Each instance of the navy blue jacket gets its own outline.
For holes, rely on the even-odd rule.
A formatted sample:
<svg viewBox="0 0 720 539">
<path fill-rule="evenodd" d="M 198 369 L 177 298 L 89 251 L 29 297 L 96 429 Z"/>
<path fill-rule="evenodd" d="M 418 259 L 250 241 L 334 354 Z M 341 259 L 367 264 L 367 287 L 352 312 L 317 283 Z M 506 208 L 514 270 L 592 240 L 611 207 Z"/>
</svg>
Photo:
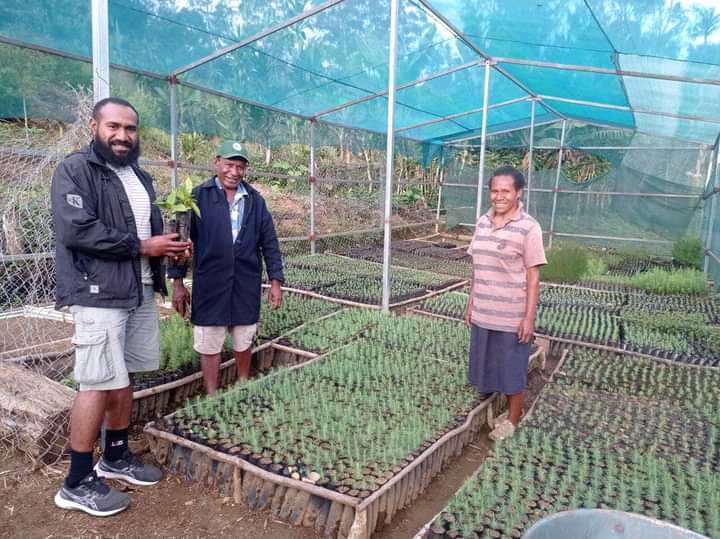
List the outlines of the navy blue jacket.
<svg viewBox="0 0 720 539">
<path fill-rule="evenodd" d="M 229 208 L 224 190 L 219 189 L 214 177 L 192 190 L 199 207 L 201 217 L 192 214 L 190 232 L 193 243 L 192 324 L 203 326 L 249 325 L 259 321 L 261 294 L 262 262 L 264 258 L 268 279 L 284 281 L 281 252 L 271 215 L 262 196 L 247 183 L 243 182 L 248 194 L 244 202 L 244 213 L 242 227 L 233 244 Z M 187 266 L 170 266 L 167 273 L 170 278 L 185 277 Z"/>
<path fill-rule="evenodd" d="M 56 307 L 75 305 L 105 308 L 133 308 L 142 304 L 140 245 L 133 212 L 121 180 L 89 146 L 67 156 L 59 165 L 52 176 L 51 199 L 56 237 Z M 136 165 L 131 166 L 147 192 L 151 203 L 151 235 L 163 234 L 163 225 L 160 210 L 154 205 L 155 195 L 150 175 Z M 167 294 L 161 257 L 150 257 L 150 263 L 155 291 Z"/>
</svg>

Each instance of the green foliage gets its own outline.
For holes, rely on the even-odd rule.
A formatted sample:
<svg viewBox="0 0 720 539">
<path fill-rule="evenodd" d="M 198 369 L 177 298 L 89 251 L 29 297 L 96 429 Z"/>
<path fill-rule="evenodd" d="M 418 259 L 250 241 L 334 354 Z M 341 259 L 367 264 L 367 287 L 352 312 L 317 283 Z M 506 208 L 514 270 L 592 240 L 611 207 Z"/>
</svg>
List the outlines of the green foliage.
<svg viewBox="0 0 720 539">
<path fill-rule="evenodd" d="M 703 255 L 703 248 L 700 239 L 695 237 L 685 237 L 673 243 L 672 252 L 673 261 L 678 264 L 692 267 L 700 269 L 702 267 Z"/>
<path fill-rule="evenodd" d="M 361 309 L 348 309 L 331 316 L 303 326 L 285 336 L 284 340 L 288 341 L 291 346 L 318 353 L 324 353 L 341 345 L 353 339 L 362 331 L 374 326 L 382 320 L 383 316 L 379 312 Z"/>
<path fill-rule="evenodd" d="M 289 286 L 318 292 L 326 296 L 370 304 L 378 304 L 382 294 L 382 265 L 378 263 L 332 255 L 305 255 L 286 259 L 285 277 Z M 404 268 L 393 268 L 391 284 L 391 298 L 393 302 L 424 295 L 430 290 L 436 290 L 451 283 L 459 283 L 460 279 L 429 272 Z"/>
<path fill-rule="evenodd" d="M 282 305 L 279 309 L 273 310 L 267 301 L 262 301 L 258 334 L 258 339 L 263 340 L 268 340 L 279 336 L 292 329 L 328 314 L 341 308 L 338 304 L 290 293 L 284 293 Z"/>
<path fill-rule="evenodd" d="M 551 248 L 546 251 L 546 255 L 548 263 L 540 268 L 541 279 L 545 281 L 564 283 L 571 283 L 579 281 L 588 272 L 589 258 L 587 249 L 570 243 Z"/>
<path fill-rule="evenodd" d="M 629 310 L 624 313 L 626 342 L 636 345 L 662 349 L 677 353 L 687 353 L 708 360 L 714 359 L 720 355 L 720 327 L 705 323 L 705 315 L 701 313 L 661 312 L 649 312 Z"/>
<path fill-rule="evenodd" d="M 211 163 L 214 157 L 215 150 L 215 146 L 207 136 L 201 133 L 194 132 L 182 133 L 179 136 L 179 145 L 180 155 L 182 159 L 195 164 L 207 164 Z"/>
<path fill-rule="evenodd" d="M 193 211 L 199 217 L 201 217 L 200 210 L 192 194 L 193 185 L 189 178 L 180 184 L 164 198 L 158 198 L 155 203 L 168 217 Z"/>
<path fill-rule="evenodd" d="M 607 274 L 608 270 L 608 264 L 603 258 L 603 257 L 593 252 L 589 252 L 588 254 L 586 271 L 583 276 L 584 278 L 591 279 L 598 276 Z"/>
<path fill-rule="evenodd" d="M 706 278 L 703 272 L 696 269 L 663 270 L 658 267 L 629 276 L 619 275 L 605 275 L 597 277 L 596 280 L 607 283 L 635 287 L 659 294 L 707 294 Z"/>
<path fill-rule="evenodd" d="M 347 493 L 348 487 L 373 491 L 386 482 L 388 473 L 410 455 L 419 455 L 423 442 L 434 440 L 454 426 L 479 402 L 476 391 L 467 386 L 465 354 L 468 338 L 456 342 L 458 334 L 468 332 L 462 323 L 437 324 L 434 320 L 417 317 L 387 315 L 380 311 L 355 310 L 343 312 L 349 323 L 334 333 L 351 336 L 364 328 L 367 334 L 330 353 L 321 360 L 294 371 L 281 370 L 263 378 L 235 385 L 211 398 L 198 399 L 176 413 L 175 418 L 184 433 L 221 439 L 229 446 L 263 455 L 284 467 L 292 466 L 303 478 L 315 471 L 323 484 Z"/>
<path fill-rule="evenodd" d="M 469 295 L 465 293 L 452 291 L 428 299 L 417 306 L 418 310 L 440 315 L 459 320 L 463 320 L 465 311 L 467 307 Z"/>
<path fill-rule="evenodd" d="M 541 394 L 532 414 L 508 441 L 496 444 L 480 470 L 464 484 L 433 523 L 433 529 L 458 530 L 448 535 L 469 539 L 473 537 L 518 537 L 538 520 L 559 511 L 583 508 L 604 508 L 635 512 L 667 521 L 715 537 L 720 531 L 720 516 L 705 509 L 720 500 L 720 447 L 718 401 L 720 397 L 720 372 L 587 350 L 576 350 L 570 354 L 556 380 Z M 517 519 L 518 514 L 529 516 L 527 520 Z"/>
<path fill-rule="evenodd" d="M 395 207 L 406 208 L 415 208 L 425 200 L 419 188 L 414 186 L 408 187 L 400 193 L 393 196 L 393 204 Z"/>
<path fill-rule="evenodd" d="M 197 355 L 193 348 L 193 341 L 192 326 L 178 314 L 175 313 L 168 318 L 160 321 L 160 346 L 161 360 L 160 369 L 170 371 L 182 368 L 187 364 L 197 364 Z"/>
</svg>

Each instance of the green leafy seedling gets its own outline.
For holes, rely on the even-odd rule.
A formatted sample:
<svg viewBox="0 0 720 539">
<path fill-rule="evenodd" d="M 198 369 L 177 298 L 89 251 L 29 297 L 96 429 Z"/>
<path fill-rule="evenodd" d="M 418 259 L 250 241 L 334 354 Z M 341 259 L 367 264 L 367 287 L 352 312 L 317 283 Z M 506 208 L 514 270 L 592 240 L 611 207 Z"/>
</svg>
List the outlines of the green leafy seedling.
<svg viewBox="0 0 720 539">
<path fill-rule="evenodd" d="M 155 203 L 157 207 L 161 209 L 169 217 L 193 211 L 199 217 L 201 217 L 200 210 L 192 194 L 192 183 L 189 178 L 179 185 L 165 197 L 157 199 Z"/>
</svg>

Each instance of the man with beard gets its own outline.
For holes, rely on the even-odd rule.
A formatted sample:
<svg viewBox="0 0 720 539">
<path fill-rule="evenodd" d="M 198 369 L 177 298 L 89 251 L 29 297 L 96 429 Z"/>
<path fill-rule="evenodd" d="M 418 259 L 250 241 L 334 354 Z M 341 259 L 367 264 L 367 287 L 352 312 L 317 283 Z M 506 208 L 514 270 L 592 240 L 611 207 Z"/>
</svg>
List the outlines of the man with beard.
<svg viewBox="0 0 720 539">
<path fill-rule="evenodd" d="M 182 258 L 189 255 L 190 243 L 176 241 L 177 234 L 162 234 L 163 225 L 159 210 L 153 203 L 155 196 L 151 176 L 136 165 L 140 150 L 138 135 L 138 113 L 129 102 L 117 98 L 106 98 L 94 105 L 90 126 L 94 139 L 89 146 L 71 154 L 62 161 L 53 175 L 51 193 L 56 240 L 56 309 L 68 308 L 73 315 L 75 354 L 74 377 L 79 386 L 70 416 L 70 470 L 54 501 L 61 508 L 83 511 L 96 516 L 108 516 L 126 509 L 129 503 L 128 495 L 106 485 L 101 478 L 119 479 L 137 485 L 153 485 L 163 477 L 159 468 L 144 463 L 128 450 L 128 430 L 132 407 L 132 373 L 155 370 L 159 367 L 159 324 L 154 292 L 166 293 L 162 257 Z M 93 470 L 93 448 L 104 420 L 105 426 L 103 454 Z"/>
</svg>

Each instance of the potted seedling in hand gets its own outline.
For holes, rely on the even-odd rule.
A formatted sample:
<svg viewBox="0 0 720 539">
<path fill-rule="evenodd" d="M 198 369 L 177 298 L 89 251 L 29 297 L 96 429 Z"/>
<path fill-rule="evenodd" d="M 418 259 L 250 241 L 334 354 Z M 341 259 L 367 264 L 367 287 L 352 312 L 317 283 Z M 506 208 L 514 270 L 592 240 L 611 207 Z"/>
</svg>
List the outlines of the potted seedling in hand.
<svg viewBox="0 0 720 539">
<path fill-rule="evenodd" d="M 191 210 L 199 219 L 201 216 L 199 208 L 192 194 L 192 184 L 189 178 L 169 193 L 166 197 L 157 199 L 155 205 L 162 210 L 165 222 L 166 230 L 167 233 L 176 232 L 179 234 L 179 241 L 187 241 L 189 237 Z"/>
</svg>

